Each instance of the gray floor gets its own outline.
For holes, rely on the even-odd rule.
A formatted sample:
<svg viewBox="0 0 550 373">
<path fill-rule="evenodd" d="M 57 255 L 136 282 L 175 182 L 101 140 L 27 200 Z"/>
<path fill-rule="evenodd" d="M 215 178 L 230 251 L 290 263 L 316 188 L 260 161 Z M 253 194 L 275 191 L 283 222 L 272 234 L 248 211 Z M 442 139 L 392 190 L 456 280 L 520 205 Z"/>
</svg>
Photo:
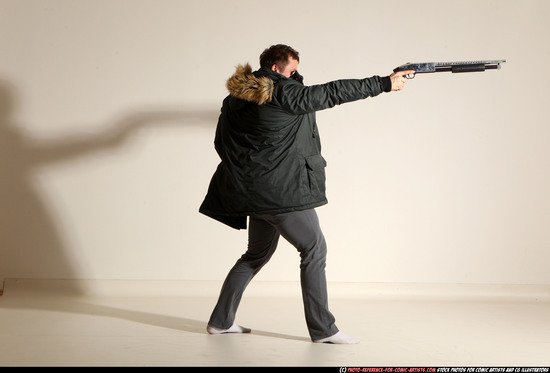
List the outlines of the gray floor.
<svg viewBox="0 0 550 373">
<path fill-rule="evenodd" d="M 149 291 L 141 291 L 76 292 L 64 287 L 55 291 L 36 282 L 24 283 L 7 281 L 0 299 L 0 366 L 348 366 L 370 367 L 437 366 L 550 366 L 550 302 L 546 296 L 505 297 L 476 295 L 467 297 L 456 292 L 444 297 L 420 293 L 382 294 L 376 291 L 358 296 L 352 291 L 344 291 L 331 298 L 331 308 L 342 331 L 361 339 L 358 345 L 331 345 L 310 343 L 307 333 L 297 284 L 274 284 L 245 295 L 238 314 L 237 322 L 253 329 L 252 334 L 236 335 L 209 335 L 205 333 L 206 322 L 216 299 L 213 291 L 219 284 L 204 285 L 198 282 L 194 291 L 179 295 L 177 289 L 157 295 Z M 291 288 L 287 292 L 276 287 Z"/>
</svg>

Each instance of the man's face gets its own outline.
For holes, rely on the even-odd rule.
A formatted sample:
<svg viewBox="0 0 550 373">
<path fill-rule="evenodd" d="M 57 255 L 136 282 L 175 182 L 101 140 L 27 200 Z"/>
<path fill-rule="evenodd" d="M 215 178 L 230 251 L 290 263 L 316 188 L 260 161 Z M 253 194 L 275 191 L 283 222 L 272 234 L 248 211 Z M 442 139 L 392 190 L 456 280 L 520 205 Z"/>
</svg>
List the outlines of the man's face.
<svg viewBox="0 0 550 373">
<path fill-rule="evenodd" d="M 290 57 L 289 58 L 287 65 L 286 65 L 283 70 L 279 69 L 277 65 L 273 65 L 272 70 L 288 78 L 289 78 L 296 73 L 298 66 L 299 61 Z"/>
</svg>

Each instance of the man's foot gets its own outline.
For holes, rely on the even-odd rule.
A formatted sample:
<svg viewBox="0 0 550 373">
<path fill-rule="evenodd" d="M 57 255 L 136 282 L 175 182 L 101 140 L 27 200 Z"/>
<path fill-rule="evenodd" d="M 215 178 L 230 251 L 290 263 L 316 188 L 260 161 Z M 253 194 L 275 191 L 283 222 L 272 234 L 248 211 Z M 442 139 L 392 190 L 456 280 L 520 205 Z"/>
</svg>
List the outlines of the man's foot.
<svg viewBox="0 0 550 373">
<path fill-rule="evenodd" d="M 239 325 L 235 324 L 234 324 L 228 329 L 221 329 L 210 326 L 207 326 L 207 332 L 210 334 L 216 334 L 235 333 L 250 333 L 251 329 L 243 327 Z"/>
<path fill-rule="evenodd" d="M 359 343 L 359 339 L 356 338 L 345 334 L 339 331 L 340 332 L 338 332 L 332 336 L 325 338 L 312 341 L 315 343 L 321 343 L 342 344 L 354 344 Z"/>
</svg>

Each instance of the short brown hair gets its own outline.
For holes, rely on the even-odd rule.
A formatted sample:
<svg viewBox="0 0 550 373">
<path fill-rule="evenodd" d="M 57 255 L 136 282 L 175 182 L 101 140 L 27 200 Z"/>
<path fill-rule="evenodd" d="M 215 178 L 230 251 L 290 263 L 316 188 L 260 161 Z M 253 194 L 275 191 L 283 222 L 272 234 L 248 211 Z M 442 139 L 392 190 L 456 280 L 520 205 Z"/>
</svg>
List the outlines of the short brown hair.
<svg viewBox="0 0 550 373">
<path fill-rule="evenodd" d="M 279 69 L 284 69 L 288 63 L 289 57 L 299 61 L 299 53 L 291 47 L 283 44 L 276 44 L 264 50 L 260 56 L 260 66 L 271 69 L 274 64 L 278 66 Z"/>
</svg>

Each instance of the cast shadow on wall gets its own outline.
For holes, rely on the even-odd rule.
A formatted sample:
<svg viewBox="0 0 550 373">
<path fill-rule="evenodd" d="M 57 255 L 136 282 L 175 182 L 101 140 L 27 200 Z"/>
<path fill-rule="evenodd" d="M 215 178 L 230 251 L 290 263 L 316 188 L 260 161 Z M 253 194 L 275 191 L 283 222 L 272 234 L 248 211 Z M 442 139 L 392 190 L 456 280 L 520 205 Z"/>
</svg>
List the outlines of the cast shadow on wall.
<svg viewBox="0 0 550 373">
<path fill-rule="evenodd" d="M 76 273 L 72 267 L 67 248 L 52 216 L 52 208 L 42 199 L 34 178 L 36 171 L 41 167 L 60 162 L 77 162 L 84 157 L 99 152 L 107 152 L 121 146 L 136 130 L 149 126 L 157 126 L 167 123 L 178 126 L 202 126 L 206 128 L 215 128 L 219 111 L 212 110 L 196 111 L 148 111 L 126 116 L 109 126 L 107 131 L 99 134 L 80 136 L 73 135 L 52 140 L 36 140 L 25 135 L 13 118 L 17 113 L 17 96 L 15 86 L 8 81 L 0 79 L 0 281 L 6 278 L 75 278 Z M 74 288 L 73 293 L 79 293 L 79 289 Z"/>
</svg>

